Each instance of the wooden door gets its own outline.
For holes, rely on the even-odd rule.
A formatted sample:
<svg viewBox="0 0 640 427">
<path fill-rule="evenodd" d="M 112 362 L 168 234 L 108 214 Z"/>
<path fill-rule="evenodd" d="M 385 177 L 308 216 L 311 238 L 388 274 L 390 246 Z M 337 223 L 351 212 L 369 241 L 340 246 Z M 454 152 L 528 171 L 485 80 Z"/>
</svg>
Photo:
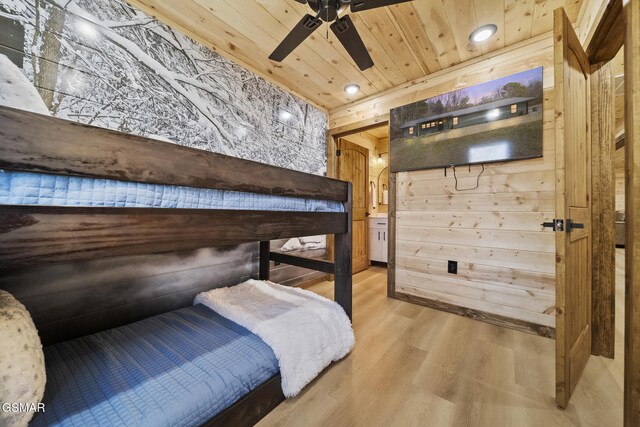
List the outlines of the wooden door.
<svg viewBox="0 0 640 427">
<path fill-rule="evenodd" d="M 564 220 L 563 230 L 556 231 L 556 383 L 556 401 L 558 406 L 565 408 L 580 377 L 591 352 L 591 208 L 590 203 L 591 181 L 590 89 L 590 66 L 586 55 L 564 11 L 561 7 L 554 12 L 554 44 L 556 159 L 556 218 Z"/>
<path fill-rule="evenodd" d="M 352 234 L 352 250 L 353 256 L 352 263 L 353 273 L 367 269 L 369 264 L 368 253 L 367 213 L 368 203 L 369 151 L 365 148 L 340 138 L 339 143 L 340 156 L 337 158 L 338 170 L 338 179 L 351 182 L 353 183 L 353 211 Z"/>
</svg>

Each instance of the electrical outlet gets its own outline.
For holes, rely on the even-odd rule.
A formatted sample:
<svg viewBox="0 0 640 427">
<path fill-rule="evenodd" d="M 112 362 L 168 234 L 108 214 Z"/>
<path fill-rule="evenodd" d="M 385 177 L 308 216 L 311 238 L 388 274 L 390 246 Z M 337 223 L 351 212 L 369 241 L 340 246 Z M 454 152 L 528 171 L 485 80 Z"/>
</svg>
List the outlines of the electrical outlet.
<svg viewBox="0 0 640 427">
<path fill-rule="evenodd" d="M 457 275 L 458 267 L 458 262 L 449 260 L 448 263 L 448 273 Z"/>
</svg>

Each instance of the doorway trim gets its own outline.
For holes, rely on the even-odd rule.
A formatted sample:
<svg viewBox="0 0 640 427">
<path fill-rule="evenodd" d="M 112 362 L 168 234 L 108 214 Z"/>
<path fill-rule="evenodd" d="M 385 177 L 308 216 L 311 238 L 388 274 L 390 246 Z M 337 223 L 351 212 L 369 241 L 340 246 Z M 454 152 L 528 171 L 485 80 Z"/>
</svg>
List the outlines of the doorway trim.
<svg viewBox="0 0 640 427">
<path fill-rule="evenodd" d="M 348 125 L 327 129 L 326 146 L 327 168 L 326 177 L 337 179 L 338 176 L 336 152 L 339 138 L 359 133 L 389 124 L 390 114 L 387 113 L 370 119 L 352 123 Z M 388 216 L 389 238 L 388 272 L 395 271 L 395 255 L 395 174 L 389 173 L 389 203 Z M 327 235 L 327 259 L 332 261 L 334 254 L 334 246 L 333 235 Z M 388 295 L 390 287 L 389 283 L 394 283 L 388 280 Z M 392 174 L 394 187 L 392 188 Z M 328 280 L 332 280 L 331 275 Z M 394 248 L 392 253 L 392 247 Z"/>
<path fill-rule="evenodd" d="M 626 249 L 625 338 L 624 427 L 638 426 L 640 422 L 640 199 L 639 195 L 640 191 L 640 98 L 637 94 L 640 90 L 640 2 L 636 0 L 627 0 L 623 3 L 625 22 L 625 62 L 625 153 L 626 181 Z"/>
<path fill-rule="evenodd" d="M 586 52 L 591 65 L 592 157 L 592 224 L 615 224 L 614 164 L 613 159 L 616 146 L 615 130 L 614 87 L 614 78 L 611 63 L 624 44 L 624 19 L 621 0 L 611 0 L 607 5 L 586 48 Z M 593 250 L 592 265 L 592 354 L 613 358 L 615 346 L 615 231 L 613 226 L 593 227 L 592 234 Z"/>
</svg>

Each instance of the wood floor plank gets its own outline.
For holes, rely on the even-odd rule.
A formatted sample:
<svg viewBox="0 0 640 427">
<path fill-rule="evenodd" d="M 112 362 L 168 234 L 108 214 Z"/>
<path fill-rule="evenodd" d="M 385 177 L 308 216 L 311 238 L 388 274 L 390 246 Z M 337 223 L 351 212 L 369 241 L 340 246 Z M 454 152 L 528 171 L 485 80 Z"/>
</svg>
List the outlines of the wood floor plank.
<svg viewBox="0 0 640 427">
<path fill-rule="evenodd" d="M 386 269 L 374 267 L 354 276 L 353 312 L 356 346 L 350 355 L 327 369 L 295 398 L 286 400 L 260 422 L 257 426 L 426 426 L 617 426 L 622 424 L 623 346 L 623 332 L 624 250 L 617 249 L 617 338 L 616 360 L 591 357 L 567 409 L 561 410 L 555 406 L 554 362 L 554 340 L 472 320 L 386 297 Z M 322 282 L 306 288 L 331 298 L 333 286 L 331 282 Z"/>
</svg>

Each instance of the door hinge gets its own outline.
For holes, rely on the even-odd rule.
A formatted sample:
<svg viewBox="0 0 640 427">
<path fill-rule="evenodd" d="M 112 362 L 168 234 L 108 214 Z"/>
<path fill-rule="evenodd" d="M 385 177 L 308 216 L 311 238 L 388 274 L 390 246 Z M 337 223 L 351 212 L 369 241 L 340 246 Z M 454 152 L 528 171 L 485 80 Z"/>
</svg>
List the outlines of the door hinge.
<svg viewBox="0 0 640 427">
<path fill-rule="evenodd" d="M 552 231 L 560 232 L 564 231 L 564 221 L 561 219 L 553 219 L 552 222 L 543 222 L 541 225 L 546 228 L 551 228 L 554 230 Z"/>
</svg>

